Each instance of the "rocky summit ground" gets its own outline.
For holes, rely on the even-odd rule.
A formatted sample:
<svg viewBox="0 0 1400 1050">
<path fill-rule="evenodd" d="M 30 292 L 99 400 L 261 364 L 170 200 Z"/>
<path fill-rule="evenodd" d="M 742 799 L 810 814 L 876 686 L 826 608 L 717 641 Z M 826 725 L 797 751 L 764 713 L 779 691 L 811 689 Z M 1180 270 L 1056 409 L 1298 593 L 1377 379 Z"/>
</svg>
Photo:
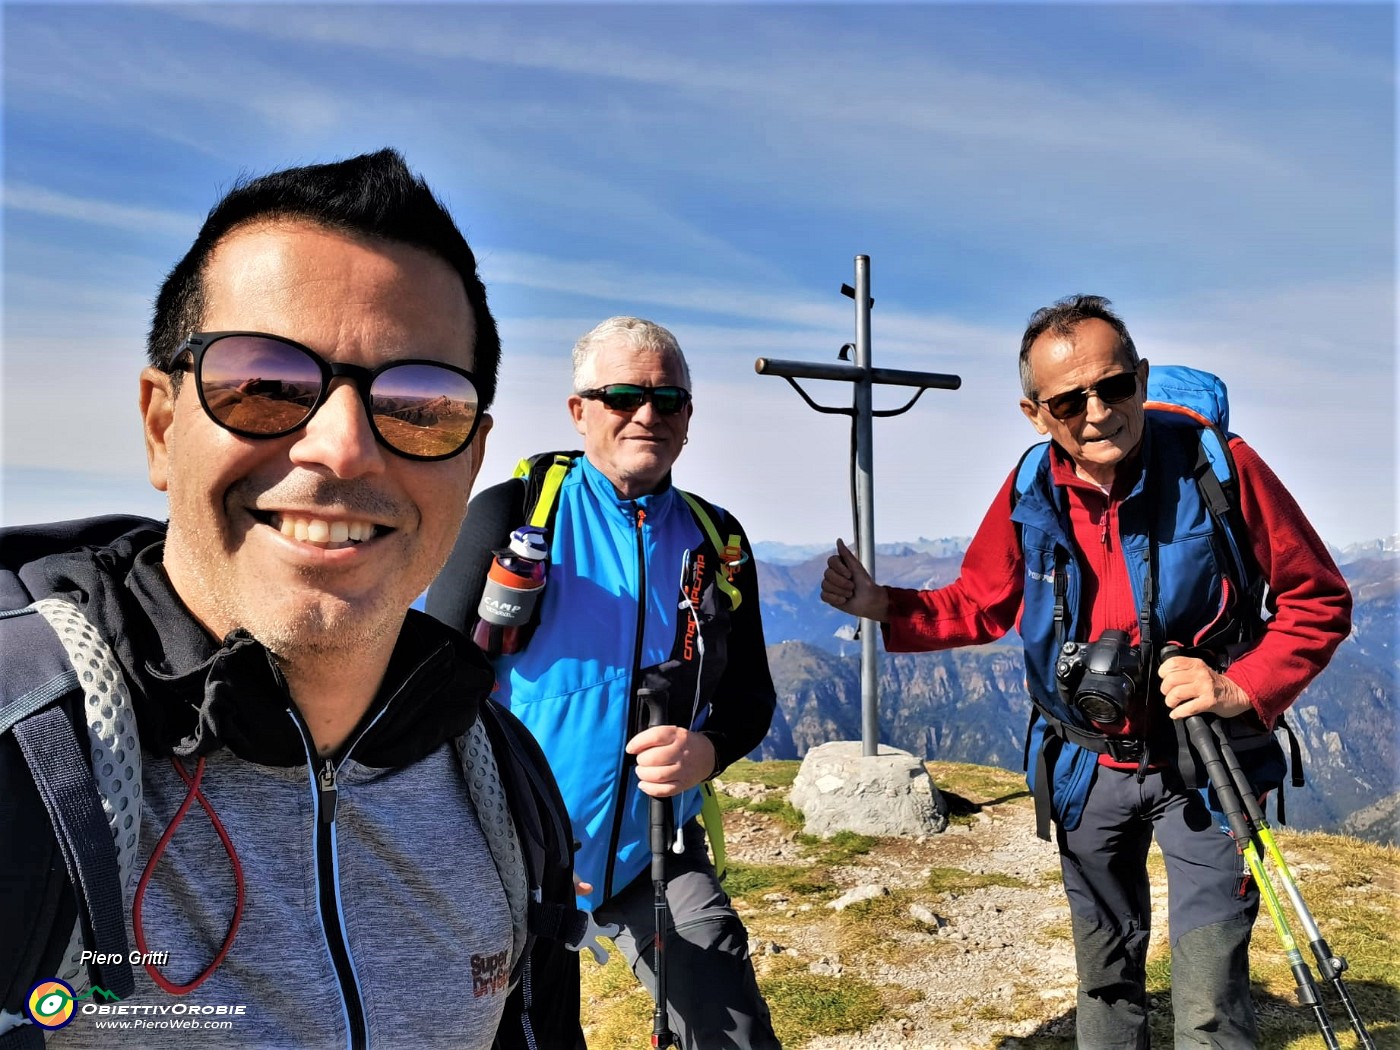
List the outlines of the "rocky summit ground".
<svg viewBox="0 0 1400 1050">
<path fill-rule="evenodd" d="M 825 905 L 805 902 L 795 907 L 779 893 L 735 900 L 751 931 L 757 968 L 761 976 L 779 959 L 805 963 L 811 973 L 861 979 L 905 1001 L 868 1029 L 852 1034 L 817 1036 L 803 1044 L 811 1050 L 881 1047 L 964 1048 L 994 1044 L 1003 1037 L 1047 1031 L 1044 1020 L 1068 1012 L 1075 997 L 1074 963 L 1056 850 L 1035 836 L 1033 806 L 1022 790 L 998 801 L 990 800 L 940 834 L 912 840 L 881 840 L 880 847 L 828 870 L 842 895 Z M 726 816 L 731 859 L 755 865 L 800 864 L 808 850 L 762 815 L 742 810 Z M 835 921 L 844 912 L 829 905 L 862 898 L 872 901 L 878 913 L 863 917 L 868 937 L 851 937 L 850 924 Z M 781 791 L 729 779 L 725 793 L 762 800 Z M 945 881 L 964 889 L 936 890 L 935 870 L 970 875 Z M 824 910 L 831 918 L 812 920 Z"/>
<path fill-rule="evenodd" d="M 803 818 L 787 801 L 796 762 L 742 763 L 732 766 L 719 783 L 731 869 L 725 885 L 747 926 L 756 972 L 787 1050 L 845 1050 L 898 1047 L 907 1050 L 1067 1050 L 1074 1045 L 1075 971 L 1068 916 L 1054 846 L 1035 837 L 1033 804 L 1018 773 L 954 763 L 927 764 L 952 816 L 945 832 L 914 839 L 871 838 L 843 833 L 825 840 L 803 834 Z M 1400 850 L 1349 838 L 1279 829 L 1279 842 L 1333 947 L 1351 956 L 1348 982 L 1379 1049 L 1400 1050 Z M 1312 1050 L 1324 1047 L 1311 1014 L 1298 1006 L 1291 972 L 1269 919 L 1261 914 L 1251 958 L 1255 1000 L 1261 1023 L 1261 1050 Z M 591 1050 L 648 1046 L 651 1003 L 616 955 L 606 967 L 584 964 L 584 1020 Z M 1153 1004 L 1153 1046 L 1170 1046 L 1170 974 L 1164 872 L 1155 846 L 1149 860 L 1153 891 L 1154 930 L 1149 951 L 1148 982 Z M 1345 1015 L 1327 992 L 1342 1047 L 1355 1046 Z"/>
</svg>

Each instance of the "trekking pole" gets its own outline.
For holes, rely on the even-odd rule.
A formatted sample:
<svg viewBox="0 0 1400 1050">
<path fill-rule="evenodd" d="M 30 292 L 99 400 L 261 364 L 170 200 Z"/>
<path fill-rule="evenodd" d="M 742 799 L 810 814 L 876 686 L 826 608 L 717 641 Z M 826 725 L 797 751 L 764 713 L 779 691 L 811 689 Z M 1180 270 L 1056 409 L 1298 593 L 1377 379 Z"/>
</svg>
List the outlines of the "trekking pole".
<svg viewBox="0 0 1400 1050">
<path fill-rule="evenodd" d="M 1342 976 L 1349 966 L 1345 958 L 1335 954 L 1325 940 L 1306 903 L 1287 863 L 1273 835 L 1263 807 L 1259 802 L 1221 723 L 1215 719 L 1210 726 L 1215 736 L 1221 756 L 1257 835 L 1278 872 L 1285 892 L 1301 924 L 1317 963 L 1319 975 L 1334 988 L 1347 1013 L 1350 1024 L 1364 1050 L 1375 1050 L 1375 1044 L 1363 1022 Z"/>
<path fill-rule="evenodd" d="M 1242 807 L 1241 798 L 1225 765 L 1215 737 L 1202 715 L 1192 715 L 1185 720 L 1192 744 L 1205 765 L 1211 783 L 1239 848 L 1266 904 L 1295 979 L 1299 1004 L 1311 1009 L 1328 1050 L 1341 1050 L 1312 973 L 1292 935 L 1280 902 L 1264 867 L 1251 824 Z"/>
<path fill-rule="evenodd" d="M 649 801 L 651 870 L 654 892 L 654 920 L 653 963 L 656 985 L 651 1046 L 654 1050 L 666 1050 L 679 1045 L 669 1026 L 667 1002 L 665 940 L 669 921 L 669 908 L 666 895 L 666 877 L 665 864 L 668 845 L 668 828 L 671 804 L 666 798 L 651 797 Z M 648 728 L 666 724 L 666 695 L 664 691 L 642 688 L 636 694 L 646 710 Z"/>
</svg>

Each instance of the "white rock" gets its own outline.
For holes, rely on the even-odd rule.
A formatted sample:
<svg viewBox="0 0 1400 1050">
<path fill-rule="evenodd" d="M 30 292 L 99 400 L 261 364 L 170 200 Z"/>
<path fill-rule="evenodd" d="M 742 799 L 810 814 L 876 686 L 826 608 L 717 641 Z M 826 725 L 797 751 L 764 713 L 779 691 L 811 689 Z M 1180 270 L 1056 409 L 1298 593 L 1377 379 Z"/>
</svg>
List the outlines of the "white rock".
<svg viewBox="0 0 1400 1050">
<path fill-rule="evenodd" d="M 889 889 L 880 885 L 862 885 L 854 888 L 833 901 L 829 902 L 826 906 L 839 912 L 856 903 L 889 895 Z"/>
</svg>

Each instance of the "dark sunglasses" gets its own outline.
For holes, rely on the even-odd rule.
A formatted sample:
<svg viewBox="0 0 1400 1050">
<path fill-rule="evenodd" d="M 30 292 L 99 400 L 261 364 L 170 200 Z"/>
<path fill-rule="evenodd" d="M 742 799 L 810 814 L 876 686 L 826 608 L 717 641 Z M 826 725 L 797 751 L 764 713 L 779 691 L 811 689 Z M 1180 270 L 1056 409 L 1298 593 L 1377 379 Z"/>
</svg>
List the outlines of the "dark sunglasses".
<svg viewBox="0 0 1400 1050">
<path fill-rule="evenodd" d="M 1131 398 L 1137 392 L 1138 380 L 1136 371 L 1128 371 L 1105 377 L 1089 388 L 1062 393 L 1036 402 L 1046 407 L 1052 417 L 1063 422 L 1078 417 L 1086 411 L 1088 396 L 1093 393 L 1105 404 L 1116 404 Z"/>
<path fill-rule="evenodd" d="M 243 437 L 275 439 L 303 428 L 328 397 L 333 378 L 344 376 L 354 381 L 377 441 L 397 454 L 413 460 L 441 460 L 460 454 L 472 440 L 480 420 L 478 389 L 471 372 L 444 363 L 417 359 L 393 360 L 373 369 L 356 365 L 330 362 L 305 346 L 282 337 L 254 332 L 192 333 L 177 353 L 170 371 L 193 370 L 200 404 L 217 425 Z"/>
<path fill-rule="evenodd" d="M 619 383 L 581 391 L 577 395 L 586 399 L 599 400 L 609 409 L 615 411 L 635 411 L 649 400 L 658 414 L 665 416 L 680 413 L 691 400 L 690 392 L 678 386 L 649 387 L 630 384 Z"/>
</svg>

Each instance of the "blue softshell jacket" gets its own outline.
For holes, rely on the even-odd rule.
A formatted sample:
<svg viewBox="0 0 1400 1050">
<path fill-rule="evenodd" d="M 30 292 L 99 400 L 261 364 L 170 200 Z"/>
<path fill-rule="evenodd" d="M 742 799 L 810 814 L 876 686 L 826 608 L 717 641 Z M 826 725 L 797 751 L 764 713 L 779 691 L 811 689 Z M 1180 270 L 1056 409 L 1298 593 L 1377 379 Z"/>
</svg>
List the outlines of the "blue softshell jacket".
<svg viewBox="0 0 1400 1050">
<path fill-rule="evenodd" d="M 645 714 L 634 709 L 635 687 L 665 683 L 670 722 L 711 734 L 722 767 L 757 746 L 766 732 L 776 702 L 762 637 L 755 570 L 748 548 L 733 581 L 745 597 L 734 612 L 714 583 L 718 560 L 680 492 L 671 486 L 637 499 L 620 499 L 606 477 L 580 455 L 561 484 L 550 544 L 550 563 L 536 631 L 522 652 L 496 658 L 496 697 L 528 727 L 544 749 L 570 811 L 576 839 L 575 873 L 595 888 L 581 903 L 591 909 L 618 892 L 649 867 L 649 798 L 639 790 L 633 758 L 625 754 L 625 743 L 645 725 Z M 676 827 L 696 817 L 702 802 L 696 788 L 673 800 Z M 721 512 L 720 533 L 740 532 L 731 518 Z"/>
<path fill-rule="evenodd" d="M 1193 428 L 1161 423 L 1147 416 L 1138 476 L 1119 509 L 1120 545 L 1131 582 L 1135 608 L 1141 609 L 1148 570 L 1155 563 L 1150 644 L 1157 650 L 1168 641 L 1190 646 L 1200 632 L 1225 615 L 1223 580 L 1229 557 L 1193 476 L 1198 442 Z M 1072 538 L 1064 492 L 1052 483 L 1049 456 L 1045 456 L 1033 481 L 1017 502 L 1011 517 L 1020 527 L 1026 569 L 1020 631 L 1024 646 L 1028 687 L 1036 703 L 1064 721 L 1093 732 L 1095 727 L 1061 700 L 1053 678 L 1056 653 L 1054 575 L 1058 566 L 1067 574 L 1065 640 L 1085 641 L 1087 616 L 1080 606 L 1082 571 Z M 1054 817 L 1068 830 L 1078 826 L 1099 755 L 1065 740 L 1053 765 L 1051 792 Z M 1169 758 L 1176 748 L 1174 728 L 1154 680 L 1149 685 L 1150 740 L 1156 757 Z M 1262 726 L 1248 716 L 1230 720 L 1236 748 L 1246 762 L 1244 752 L 1273 742 Z M 1045 743 L 1046 721 L 1036 719 L 1028 743 L 1027 780 L 1035 791 L 1036 757 Z M 1258 787 L 1278 782 L 1282 775 L 1282 755 L 1276 744 L 1254 758 L 1269 758 L 1268 769 L 1256 769 Z"/>
</svg>

